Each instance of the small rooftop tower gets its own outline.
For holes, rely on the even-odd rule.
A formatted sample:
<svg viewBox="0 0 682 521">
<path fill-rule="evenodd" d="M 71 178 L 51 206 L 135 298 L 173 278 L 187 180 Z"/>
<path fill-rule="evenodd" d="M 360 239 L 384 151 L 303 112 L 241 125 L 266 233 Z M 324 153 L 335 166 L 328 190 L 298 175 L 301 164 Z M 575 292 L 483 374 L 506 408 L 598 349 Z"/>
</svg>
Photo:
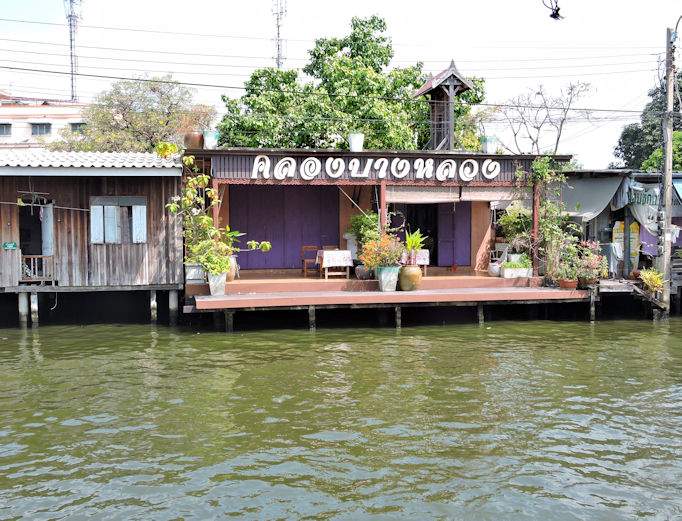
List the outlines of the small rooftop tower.
<svg viewBox="0 0 682 521">
<path fill-rule="evenodd" d="M 462 93 L 473 88 L 473 84 L 458 72 L 453 60 L 448 68 L 435 76 L 431 75 L 424 85 L 415 93 L 414 98 L 430 95 L 431 118 L 430 133 L 430 150 L 454 150 L 455 140 L 461 146 L 454 134 L 454 98 Z"/>
</svg>

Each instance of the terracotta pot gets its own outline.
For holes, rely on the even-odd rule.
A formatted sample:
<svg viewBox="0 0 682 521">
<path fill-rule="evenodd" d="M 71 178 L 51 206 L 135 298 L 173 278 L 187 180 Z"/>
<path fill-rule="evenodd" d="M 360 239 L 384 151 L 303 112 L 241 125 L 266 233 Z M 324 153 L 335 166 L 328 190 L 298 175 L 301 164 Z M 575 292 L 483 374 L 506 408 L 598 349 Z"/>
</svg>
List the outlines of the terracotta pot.
<svg viewBox="0 0 682 521">
<path fill-rule="evenodd" d="M 185 133 L 183 142 L 185 149 L 203 149 L 204 145 L 204 139 L 202 131 L 190 131 Z"/>
<path fill-rule="evenodd" d="M 402 291 L 412 291 L 418 289 L 422 280 L 422 272 L 419 266 L 415 265 L 406 265 L 402 267 L 399 276 L 399 283 Z"/>
<path fill-rule="evenodd" d="M 572 280 L 558 279 L 559 287 L 562 289 L 576 289 L 578 284 L 578 280 Z"/>
<path fill-rule="evenodd" d="M 398 266 L 391 266 L 387 267 L 377 267 L 375 271 L 376 271 L 376 275 L 379 282 L 379 287 L 380 291 L 395 291 L 396 289 L 400 267 Z"/>
<path fill-rule="evenodd" d="M 592 278 L 588 279 L 583 277 L 579 277 L 578 281 L 581 288 L 586 289 L 589 285 L 593 285 L 597 283 L 599 279 L 595 278 Z"/>
</svg>

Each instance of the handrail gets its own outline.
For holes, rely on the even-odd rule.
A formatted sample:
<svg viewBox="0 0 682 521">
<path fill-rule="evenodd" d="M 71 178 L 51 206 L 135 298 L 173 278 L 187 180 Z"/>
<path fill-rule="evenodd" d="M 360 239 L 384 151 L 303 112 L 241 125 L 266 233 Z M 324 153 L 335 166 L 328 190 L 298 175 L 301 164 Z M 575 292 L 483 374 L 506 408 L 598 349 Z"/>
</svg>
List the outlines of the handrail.
<svg viewBox="0 0 682 521">
<path fill-rule="evenodd" d="M 22 255 L 21 262 L 20 282 L 45 281 L 54 281 L 54 255 Z"/>
</svg>

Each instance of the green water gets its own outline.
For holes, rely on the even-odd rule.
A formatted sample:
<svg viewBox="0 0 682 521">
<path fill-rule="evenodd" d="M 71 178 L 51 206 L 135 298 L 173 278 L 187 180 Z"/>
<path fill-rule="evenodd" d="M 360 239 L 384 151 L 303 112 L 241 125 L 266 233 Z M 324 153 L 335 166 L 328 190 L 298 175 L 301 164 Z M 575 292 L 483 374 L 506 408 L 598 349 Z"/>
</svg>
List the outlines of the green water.
<svg viewBox="0 0 682 521">
<path fill-rule="evenodd" d="M 37 331 L 0 330 L 0 519 L 107 519 L 124 520 L 237 519 L 432 520 L 459 519 L 597 520 L 682 519 L 682 321 L 676 319 L 665 325 L 642 321 L 618 321 L 590 325 L 583 322 L 538 322 L 395 329 L 340 329 L 320 332 L 282 331 L 229 335 L 145 326 L 44 327 Z"/>
</svg>

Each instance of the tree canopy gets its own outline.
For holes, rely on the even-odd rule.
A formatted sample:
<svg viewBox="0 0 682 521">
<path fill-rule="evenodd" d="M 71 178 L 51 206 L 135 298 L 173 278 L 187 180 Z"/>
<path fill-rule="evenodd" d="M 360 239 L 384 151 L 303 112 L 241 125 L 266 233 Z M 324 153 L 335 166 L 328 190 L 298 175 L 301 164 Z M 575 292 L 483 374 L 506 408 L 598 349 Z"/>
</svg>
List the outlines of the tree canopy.
<svg viewBox="0 0 682 521">
<path fill-rule="evenodd" d="M 193 91 L 173 81 L 170 76 L 121 81 L 112 84 L 110 89 L 99 94 L 91 105 L 83 111 L 82 115 L 86 123 L 85 128 L 78 132 L 72 132 L 70 128 L 63 129 L 61 133 L 62 140 L 48 145 L 51 150 L 84 151 L 127 151 L 134 152 L 153 151 L 156 142 L 169 142 L 180 143 L 184 131 L 194 129 L 201 130 L 207 128 L 215 117 L 215 108 L 193 104 Z"/>
<path fill-rule="evenodd" d="M 223 98 L 227 111 L 218 127 L 221 145 L 236 146 L 286 148 L 345 148 L 345 135 L 353 130 L 365 133 L 365 147 L 369 149 L 422 149 L 429 141 L 429 107 L 425 100 L 413 100 L 412 95 L 427 80 L 420 62 L 410 67 L 388 69 L 394 54 L 390 38 L 384 36 L 387 23 L 377 15 L 364 19 L 353 17 L 350 34 L 341 38 L 320 38 L 309 52 L 310 60 L 303 69 L 304 75 L 295 70 L 281 70 L 270 68 L 256 70 L 245 84 L 245 94 L 238 99 Z M 473 79 L 475 88 L 463 94 L 455 104 L 455 113 L 459 122 L 456 129 L 461 141 L 473 144 L 476 126 L 467 116 L 470 110 L 468 104 L 479 103 L 484 97 L 483 80 Z"/>
<path fill-rule="evenodd" d="M 663 171 L 663 150 L 661 146 L 651 153 L 651 155 L 642 163 L 641 168 L 645 170 Z M 682 131 L 673 131 L 673 170 L 682 171 Z"/>
<path fill-rule="evenodd" d="M 637 169 L 644 168 L 643 164 L 662 143 L 661 123 L 666 104 L 664 85 L 660 85 L 648 92 L 651 101 L 645 106 L 640 117 L 640 123 L 634 123 L 624 127 L 614 150 L 614 155 L 620 160 L 619 164 L 612 166 L 623 166 L 627 168 Z M 673 130 L 682 130 L 682 120 L 678 117 L 673 119 Z M 678 114 L 680 110 L 679 99 L 674 97 L 674 111 Z M 679 73 L 676 78 L 679 88 L 682 89 L 682 73 Z"/>
</svg>

